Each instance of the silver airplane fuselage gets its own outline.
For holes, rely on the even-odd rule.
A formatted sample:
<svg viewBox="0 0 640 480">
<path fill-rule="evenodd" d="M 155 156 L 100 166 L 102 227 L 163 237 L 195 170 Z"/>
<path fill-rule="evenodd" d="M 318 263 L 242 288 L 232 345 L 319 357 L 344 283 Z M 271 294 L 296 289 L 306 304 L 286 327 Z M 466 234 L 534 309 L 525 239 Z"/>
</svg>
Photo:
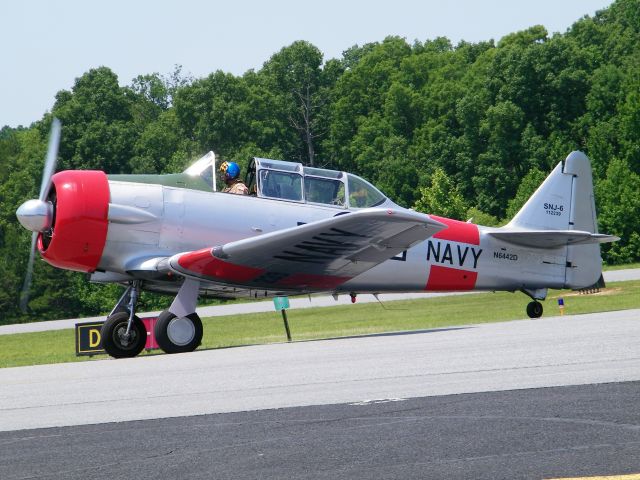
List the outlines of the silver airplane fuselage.
<svg viewBox="0 0 640 480">
<path fill-rule="evenodd" d="M 155 269 L 154 259 L 170 257 L 181 252 L 197 250 L 290 228 L 347 213 L 358 209 L 291 202 L 284 200 L 201 191 L 157 185 L 110 181 L 111 204 L 133 206 L 137 210 L 151 214 L 154 219 L 140 215 L 138 220 L 121 221 L 116 218 L 110 222 L 104 252 L 97 268 L 96 281 L 114 279 L 125 281 L 133 279 L 147 267 Z M 566 246 L 540 250 L 515 246 L 490 237 L 486 234 L 497 229 L 431 216 L 448 223 L 449 228 L 337 287 L 335 291 L 363 293 L 469 290 L 514 290 L 565 287 Z M 203 289 L 223 295 L 251 295 L 250 291 L 233 290 L 218 284 L 201 285 Z M 176 291 L 179 285 L 163 282 L 149 275 L 150 287 L 166 291 Z M 402 209 L 388 199 L 378 208 Z M 268 290 L 267 296 L 275 293 Z"/>
</svg>

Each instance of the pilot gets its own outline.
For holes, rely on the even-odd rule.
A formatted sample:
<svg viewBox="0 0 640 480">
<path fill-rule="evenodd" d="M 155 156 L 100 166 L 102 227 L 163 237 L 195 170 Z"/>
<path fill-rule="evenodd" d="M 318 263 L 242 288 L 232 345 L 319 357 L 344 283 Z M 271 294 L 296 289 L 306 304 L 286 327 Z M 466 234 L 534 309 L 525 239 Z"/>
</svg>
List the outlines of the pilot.
<svg viewBox="0 0 640 480">
<path fill-rule="evenodd" d="M 238 164 L 234 162 L 230 162 L 224 161 L 219 168 L 226 186 L 222 191 L 223 193 L 227 193 L 243 195 L 248 195 L 249 191 L 246 185 L 239 179 L 240 172 L 240 168 Z"/>
</svg>

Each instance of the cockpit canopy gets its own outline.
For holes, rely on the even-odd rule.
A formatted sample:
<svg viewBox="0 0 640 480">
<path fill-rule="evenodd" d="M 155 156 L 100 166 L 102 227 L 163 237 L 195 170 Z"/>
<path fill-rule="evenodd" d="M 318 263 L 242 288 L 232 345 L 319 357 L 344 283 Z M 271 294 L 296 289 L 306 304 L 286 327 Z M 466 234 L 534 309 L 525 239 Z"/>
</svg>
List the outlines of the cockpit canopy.
<svg viewBox="0 0 640 480">
<path fill-rule="evenodd" d="M 266 198 L 313 204 L 332 206 L 338 208 L 367 208 L 383 204 L 387 199 L 378 189 L 360 177 L 345 172 L 304 166 L 300 163 L 254 157 L 250 161 L 245 178 L 245 182 L 251 195 Z M 184 173 L 193 177 L 199 177 L 216 190 L 216 158 L 212 151 L 187 168 Z"/>
<path fill-rule="evenodd" d="M 372 185 L 357 176 L 344 172 L 305 166 L 299 163 L 268 159 L 255 157 L 251 160 L 245 181 L 250 191 L 261 197 L 308 203 L 334 206 L 340 208 L 363 208 L 376 206 L 385 203 L 386 197 Z"/>
</svg>

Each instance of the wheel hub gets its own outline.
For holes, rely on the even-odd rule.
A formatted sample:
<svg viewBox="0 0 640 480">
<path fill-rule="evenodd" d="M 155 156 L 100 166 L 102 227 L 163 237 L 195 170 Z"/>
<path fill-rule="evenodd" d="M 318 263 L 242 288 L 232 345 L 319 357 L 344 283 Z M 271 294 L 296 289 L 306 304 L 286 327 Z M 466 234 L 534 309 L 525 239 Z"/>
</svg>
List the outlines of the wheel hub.
<svg viewBox="0 0 640 480">
<path fill-rule="evenodd" d="M 115 332 L 116 339 L 123 349 L 129 348 L 132 344 L 135 344 L 136 336 L 136 332 L 132 329 L 128 334 L 126 333 L 127 327 L 127 323 L 117 328 Z"/>
<path fill-rule="evenodd" d="M 169 322 L 167 329 L 167 335 L 172 343 L 178 346 L 184 346 L 191 342 L 195 336 L 196 330 L 192 321 L 185 317 L 176 317 Z"/>
</svg>

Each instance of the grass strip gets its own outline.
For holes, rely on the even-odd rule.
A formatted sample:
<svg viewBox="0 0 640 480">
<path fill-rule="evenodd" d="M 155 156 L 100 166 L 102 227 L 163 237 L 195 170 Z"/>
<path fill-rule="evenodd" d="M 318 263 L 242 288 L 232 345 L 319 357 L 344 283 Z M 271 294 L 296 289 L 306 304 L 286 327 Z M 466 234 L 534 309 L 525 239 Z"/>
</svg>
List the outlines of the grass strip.
<svg viewBox="0 0 640 480">
<path fill-rule="evenodd" d="M 526 319 L 525 307 L 529 299 L 521 293 L 489 293 L 439 297 L 426 299 L 388 302 L 383 305 L 375 303 L 293 310 L 288 311 L 289 324 L 294 341 L 317 339 L 400 331 L 418 330 L 522 319 Z M 108 358 L 102 355 L 94 357 L 75 357 L 75 338 L 73 329 L 22 334 L 0 335 L 0 368 L 8 367 L 82 361 Z M 204 336 L 200 349 L 220 348 L 233 346 L 270 343 L 287 341 L 280 312 L 271 312 L 219 317 L 203 318 Z M 573 291 L 553 291 L 544 303 L 545 316 L 560 315 L 557 299 L 563 296 L 566 315 L 640 308 L 640 281 L 611 282 L 598 294 L 583 295 Z"/>
</svg>

